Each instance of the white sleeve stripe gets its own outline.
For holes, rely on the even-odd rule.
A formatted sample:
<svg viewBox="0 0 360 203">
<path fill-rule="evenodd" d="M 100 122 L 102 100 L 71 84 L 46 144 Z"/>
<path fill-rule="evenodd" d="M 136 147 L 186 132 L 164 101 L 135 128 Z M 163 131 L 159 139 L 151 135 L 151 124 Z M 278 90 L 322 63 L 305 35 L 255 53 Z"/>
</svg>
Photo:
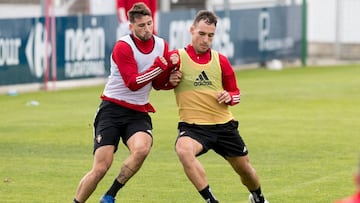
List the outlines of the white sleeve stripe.
<svg viewBox="0 0 360 203">
<path fill-rule="evenodd" d="M 138 84 L 141 83 L 146 82 L 151 80 L 161 73 L 163 71 L 160 69 L 155 69 L 155 71 L 153 71 L 149 72 L 144 75 L 137 77 L 137 80 L 136 80 Z"/>
<path fill-rule="evenodd" d="M 161 73 L 162 71 L 163 70 L 159 67 L 158 67 L 153 70 L 143 75 L 136 77 L 136 81 L 138 84 L 146 82 L 151 80 Z"/>
<path fill-rule="evenodd" d="M 232 97 L 233 103 L 237 103 L 240 102 L 240 95 L 233 95 Z"/>
</svg>

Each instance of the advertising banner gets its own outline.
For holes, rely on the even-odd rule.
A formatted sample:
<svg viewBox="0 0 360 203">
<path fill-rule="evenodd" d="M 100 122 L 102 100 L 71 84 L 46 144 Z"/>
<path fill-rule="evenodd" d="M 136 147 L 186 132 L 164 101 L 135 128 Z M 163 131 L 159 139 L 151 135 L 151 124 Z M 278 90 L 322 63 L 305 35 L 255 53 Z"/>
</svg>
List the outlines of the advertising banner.
<svg viewBox="0 0 360 203">
<path fill-rule="evenodd" d="M 128 25 L 119 24 L 116 15 L 109 15 L 93 16 L 85 15 L 57 17 L 51 21 L 44 18 L 0 19 L 0 86 L 7 85 L 30 83 L 42 83 L 46 80 L 66 80 L 99 77 L 105 77 L 109 74 L 110 64 L 109 60 L 113 46 L 117 39 L 128 32 Z M 219 17 L 215 36 L 212 48 L 227 56 L 233 65 L 238 65 L 252 63 L 262 63 L 274 59 L 299 59 L 301 55 L 301 5 L 291 6 L 222 11 L 216 13 Z M 182 11 L 159 12 L 159 23 L 158 35 L 168 41 L 170 49 L 182 48 L 191 42 L 189 30 L 196 12 L 195 10 L 180 10 Z"/>
<path fill-rule="evenodd" d="M 45 29 L 45 18 L 9 19 L 0 19 L 0 85 L 40 82 L 44 81 L 46 75 L 51 78 L 52 72 L 53 60 L 56 59 L 56 80 L 63 80 L 106 76 L 112 47 L 117 38 L 117 30 L 118 22 L 116 16 L 112 15 L 108 16 L 80 16 L 55 17 L 55 33 L 50 33 L 49 29 Z M 54 51 L 56 55 L 55 59 L 51 57 Z M 50 37 L 55 37 L 56 40 L 52 41 Z M 48 72 L 45 70 L 48 66 Z"/>
<path fill-rule="evenodd" d="M 297 59 L 301 57 L 301 5 L 294 5 L 292 6 L 286 6 L 265 8 L 234 10 L 215 12 L 219 17 L 212 48 L 222 53 L 228 57 L 233 65 L 238 65 L 252 63 L 260 63 L 274 59 Z M 187 11 L 173 11 L 161 14 L 159 25 L 159 35 L 168 40 L 171 49 L 184 47 L 191 42 L 189 30 L 193 19 L 196 14 L 196 10 L 189 10 Z"/>
</svg>

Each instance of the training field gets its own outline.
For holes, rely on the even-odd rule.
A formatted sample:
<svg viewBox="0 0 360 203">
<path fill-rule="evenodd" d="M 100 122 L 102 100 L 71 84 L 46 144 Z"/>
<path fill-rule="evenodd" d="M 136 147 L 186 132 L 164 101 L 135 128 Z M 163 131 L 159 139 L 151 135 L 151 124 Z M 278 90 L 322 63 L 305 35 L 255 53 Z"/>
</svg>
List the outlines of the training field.
<svg viewBox="0 0 360 203">
<path fill-rule="evenodd" d="M 326 67 L 290 68 L 279 71 L 271 71 L 264 69 L 244 70 L 236 72 L 242 96 L 240 104 L 230 108 L 240 123 L 240 132 L 248 146 L 251 161 L 261 179 L 263 190 L 270 203 L 330 203 L 336 199 L 352 194 L 355 189 L 352 180 L 360 151 L 360 65 L 350 65 L 348 66 Z M 99 96 L 104 86 L 100 86 L 50 92 L 23 93 L 16 96 L 0 95 L 0 203 L 71 203 L 79 180 L 92 167 L 92 128 L 93 116 L 100 101 Z M 185 176 L 174 151 L 174 142 L 176 137 L 177 113 L 173 91 L 152 91 L 151 102 L 157 108 L 157 113 L 152 114 L 154 129 L 154 143 L 151 153 L 140 171 L 118 194 L 118 203 L 196 203 L 204 202 Z M 206 169 L 209 181 L 215 195 L 222 203 L 247 203 L 248 193 L 226 161 L 211 151 L 200 158 Z M 129 153 L 121 144 L 112 167 L 88 202 L 97 203 L 100 197 L 111 184 L 120 167 L 121 162 Z M 29 104 L 29 101 L 39 101 L 39 106 Z"/>
</svg>

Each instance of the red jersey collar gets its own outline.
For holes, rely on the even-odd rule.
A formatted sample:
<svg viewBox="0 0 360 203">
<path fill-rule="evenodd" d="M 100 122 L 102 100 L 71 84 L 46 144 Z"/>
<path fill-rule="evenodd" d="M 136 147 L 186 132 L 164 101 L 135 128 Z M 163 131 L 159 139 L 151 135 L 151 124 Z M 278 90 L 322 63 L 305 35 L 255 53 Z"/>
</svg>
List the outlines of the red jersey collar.
<svg viewBox="0 0 360 203">
<path fill-rule="evenodd" d="M 197 54 L 194 48 L 190 43 L 185 49 L 186 49 L 186 51 L 193 61 L 198 62 L 196 63 L 204 64 L 209 62 L 211 58 L 211 49 L 208 49 L 205 53 Z"/>
</svg>

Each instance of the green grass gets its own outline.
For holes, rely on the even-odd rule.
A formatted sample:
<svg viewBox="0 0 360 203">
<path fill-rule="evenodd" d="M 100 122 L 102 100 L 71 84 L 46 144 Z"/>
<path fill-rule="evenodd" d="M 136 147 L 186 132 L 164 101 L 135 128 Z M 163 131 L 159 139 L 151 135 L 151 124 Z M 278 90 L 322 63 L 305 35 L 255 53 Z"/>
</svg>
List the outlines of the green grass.
<svg viewBox="0 0 360 203">
<path fill-rule="evenodd" d="M 352 180 L 360 150 L 360 66 L 355 65 L 321 68 L 291 68 L 280 71 L 271 71 L 263 69 L 237 71 L 237 76 L 242 95 L 240 104 L 231 108 L 234 115 L 240 122 L 240 132 L 249 148 L 251 161 L 261 179 L 263 191 L 271 203 L 328 203 L 353 193 L 355 189 Z M 92 126 L 93 118 L 103 86 L 84 88 L 51 92 L 22 93 L 17 96 L 0 95 L 0 201 L 6 203 L 63 203 L 72 201 L 79 180 L 92 166 Z M 174 152 L 174 142 L 176 137 L 177 109 L 172 91 L 153 91 L 151 100 L 158 112 L 152 115 L 154 127 L 154 145 L 150 155 L 137 175 L 119 193 L 117 201 L 127 203 L 139 202 L 144 203 L 194 203 L 203 201 L 185 176 Z M 223 203 L 247 202 L 248 193 L 228 164 L 212 151 L 200 158 L 207 171 L 208 179 L 217 198 Z M 122 144 L 112 167 L 88 202 L 95 203 L 111 184 L 128 152 Z M 26 103 L 32 100 L 40 101 L 40 106 L 30 106 Z"/>
</svg>

